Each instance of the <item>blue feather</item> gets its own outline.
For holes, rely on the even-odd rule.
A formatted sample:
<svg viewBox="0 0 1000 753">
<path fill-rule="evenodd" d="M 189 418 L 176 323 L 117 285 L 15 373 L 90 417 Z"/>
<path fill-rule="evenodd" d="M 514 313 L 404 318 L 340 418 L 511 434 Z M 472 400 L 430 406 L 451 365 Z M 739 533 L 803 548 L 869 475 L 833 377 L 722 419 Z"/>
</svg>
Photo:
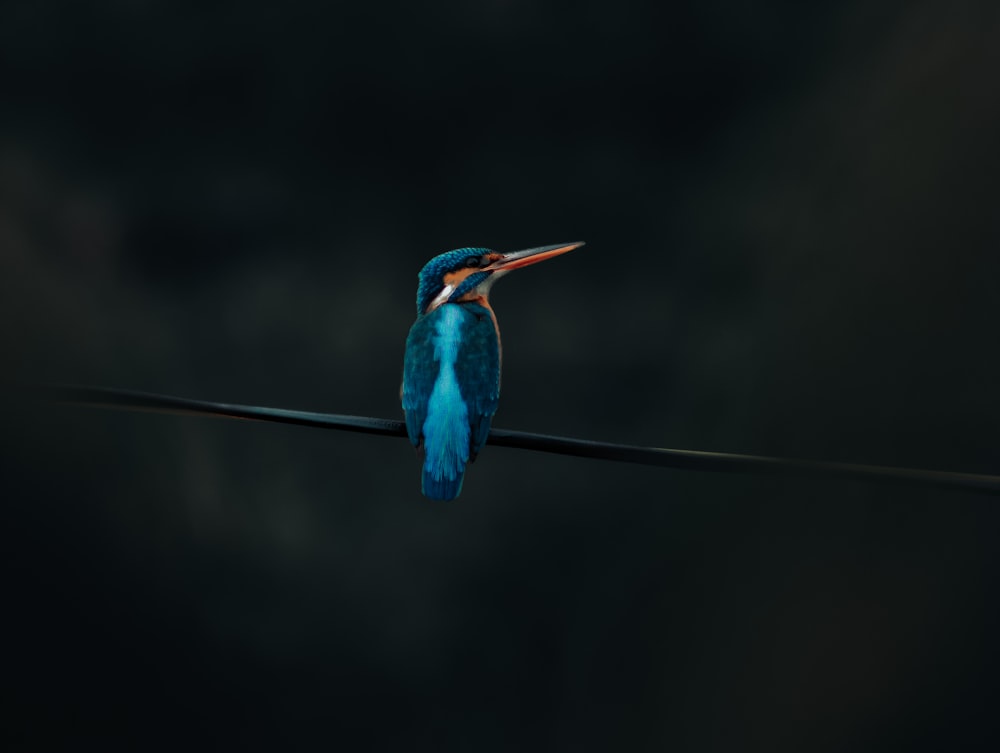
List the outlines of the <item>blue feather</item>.
<svg viewBox="0 0 1000 753">
<path fill-rule="evenodd" d="M 469 456 L 470 442 L 469 438 L 470 430 L 468 407 L 460 389 L 455 369 L 462 340 L 463 328 L 467 314 L 458 305 L 443 305 L 435 323 L 434 358 L 438 363 L 437 376 L 427 404 L 426 418 L 423 427 L 425 456 L 423 468 L 423 487 L 427 496 L 437 499 L 453 499 L 459 492 Z"/>
<path fill-rule="evenodd" d="M 415 322 L 407 339 L 402 396 L 409 438 L 414 445 L 424 447 L 422 491 L 432 499 L 453 499 L 461 492 L 466 463 L 476 455 L 486 441 L 499 398 L 499 344 L 490 310 L 475 303 L 444 304 Z"/>
</svg>

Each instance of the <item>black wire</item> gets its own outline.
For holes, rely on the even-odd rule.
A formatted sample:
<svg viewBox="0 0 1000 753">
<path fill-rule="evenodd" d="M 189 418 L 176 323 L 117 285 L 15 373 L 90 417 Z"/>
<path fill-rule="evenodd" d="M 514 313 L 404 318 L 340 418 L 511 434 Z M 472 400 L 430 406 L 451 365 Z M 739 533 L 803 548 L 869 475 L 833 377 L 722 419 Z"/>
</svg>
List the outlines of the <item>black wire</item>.
<svg viewBox="0 0 1000 753">
<path fill-rule="evenodd" d="M 212 416 L 307 426 L 318 428 L 335 429 L 388 436 L 406 437 L 405 425 L 402 421 L 394 420 L 290 410 L 206 401 L 114 388 L 54 385 L 40 387 L 40 396 L 55 402 L 97 407 L 121 408 L 126 410 Z"/>
<path fill-rule="evenodd" d="M 736 472 L 832 479 L 853 479 L 996 493 L 1000 493 L 1000 476 L 804 460 L 761 456 L 631 446 L 493 428 L 486 443 L 491 445 L 605 460 L 707 472 Z M 39 387 L 38 394 L 45 399 L 60 403 L 132 410 L 214 416 L 290 424 L 398 437 L 407 436 L 403 421 L 212 402 L 112 388 L 55 385 Z"/>
</svg>

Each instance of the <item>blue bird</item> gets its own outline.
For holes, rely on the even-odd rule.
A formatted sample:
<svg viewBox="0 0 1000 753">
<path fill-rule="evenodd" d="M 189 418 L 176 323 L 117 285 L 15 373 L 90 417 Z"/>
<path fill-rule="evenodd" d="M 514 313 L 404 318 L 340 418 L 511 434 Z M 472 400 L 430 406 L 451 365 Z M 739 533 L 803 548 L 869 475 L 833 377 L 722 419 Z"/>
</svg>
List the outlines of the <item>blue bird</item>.
<svg viewBox="0 0 1000 753">
<path fill-rule="evenodd" d="M 435 500 L 454 500 L 461 491 L 467 462 L 474 460 L 489 436 L 492 417 L 497 409 L 500 389 L 501 345 L 497 320 L 487 297 L 494 282 L 510 271 L 551 258 L 585 245 L 578 242 L 534 248 L 511 253 L 499 253 L 486 248 L 471 247 L 453 250 L 432 258 L 420 271 L 416 301 L 418 317 L 407 336 L 401 397 L 410 442 L 423 452 L 422 493 Z"/>
</svg>

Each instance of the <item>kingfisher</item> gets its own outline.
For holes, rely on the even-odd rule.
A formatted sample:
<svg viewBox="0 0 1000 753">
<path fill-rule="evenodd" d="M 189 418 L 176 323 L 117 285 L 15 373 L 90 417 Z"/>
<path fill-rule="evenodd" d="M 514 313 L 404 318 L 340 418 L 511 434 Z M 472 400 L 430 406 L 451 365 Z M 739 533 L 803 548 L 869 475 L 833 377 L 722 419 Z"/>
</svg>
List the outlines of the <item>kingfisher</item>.
<svg viewBox="0 0 1000 753">
<path fill-rule="evenodd" d="M 434 500 L 452 500 L 460 494 L 467 462 L 474 461 L 487 439 L 499 399 L 501 368 L 501 341 L 496 317 L 488 299 L 492 285 L 508 272 L 558 256 L 585 244 L 578 242 L 532 248 L 504 254 L 482 247 L 459 248 L 434 257 L 419 271 L 416 301 L 417 317 L 409 332 L 406 343 L 401 397 L 409 440 L 422 454 L 422 493 Z"/>
</svg>

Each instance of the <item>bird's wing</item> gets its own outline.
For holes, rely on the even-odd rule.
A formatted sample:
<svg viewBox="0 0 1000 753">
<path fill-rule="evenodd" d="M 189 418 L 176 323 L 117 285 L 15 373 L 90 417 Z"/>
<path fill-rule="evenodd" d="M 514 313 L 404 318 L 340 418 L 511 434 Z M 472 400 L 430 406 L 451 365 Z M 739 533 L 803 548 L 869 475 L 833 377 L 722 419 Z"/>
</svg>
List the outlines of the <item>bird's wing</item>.
<svg viewBox="0 0 1000 753">
<path fill-rule="evenodd" d="M 468 310 L 476 316 L 467 326 L 456 366 L 456 373 L 463 397 L 468 407 L 471 431 L 470 442 L 470 459 L 474 460 L 476 455 L 483 447 L 489 435 L 492 418 L 498 407 L 500 387 L 500 345 L 494 321 L 488 310 L 480 306 L 469 306 Z"/>
<path fill-rule="evenodd" d="M 426 418 L 428 402 L 438 373 L 438 364 L 435 358 L 435 349 L 433 340 L 435 333 L 434 316 L 421 316 L 412 326 L 406 342 L 402 391 L 402 406 L 405 413 L 407 432 L 411 442 L 416 448 L 421 444 L 423 427 Z"/>
</svg>

